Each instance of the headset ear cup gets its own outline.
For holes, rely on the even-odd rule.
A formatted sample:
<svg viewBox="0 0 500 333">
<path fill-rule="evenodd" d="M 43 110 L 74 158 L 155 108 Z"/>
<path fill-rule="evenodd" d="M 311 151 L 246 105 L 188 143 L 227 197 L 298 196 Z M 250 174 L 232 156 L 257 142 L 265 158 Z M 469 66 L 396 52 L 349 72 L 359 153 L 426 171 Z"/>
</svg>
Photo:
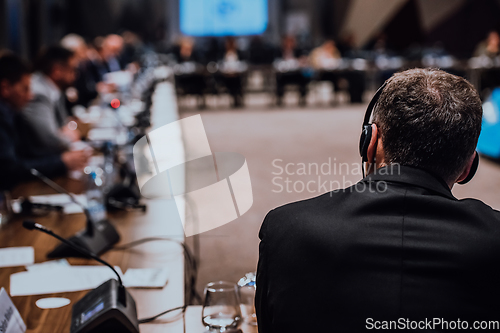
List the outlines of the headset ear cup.
<svg viewBox="0 0 500 333">
<path fill-rule="evenodd" d="M 359 144 L 360 153 L 363 162 L 367 162 L 368 161 L 367 154 L 368 147 L 371 140 L 372 134 L 372 126 L 370 125 L 365 125 L 360 138 L 360 146 Z"/>
<path fill-rule="evenodd" d="M 479 163 L 479 155 L 476 151 L 474 159 L 470 170 L 469 173 L 465 179 L 460 182 L 458 182 L 458 184 L 463 185 L 469 182 L 474 176 L 477 171 Z"/>
</svg>

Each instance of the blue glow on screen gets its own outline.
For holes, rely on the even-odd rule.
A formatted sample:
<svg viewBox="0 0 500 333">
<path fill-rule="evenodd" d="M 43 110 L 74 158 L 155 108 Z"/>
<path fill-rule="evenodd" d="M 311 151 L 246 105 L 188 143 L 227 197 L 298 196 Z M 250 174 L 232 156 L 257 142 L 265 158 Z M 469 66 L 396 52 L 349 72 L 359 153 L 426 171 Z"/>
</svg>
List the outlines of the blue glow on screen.
<svg viewBox="0 0 500 333">
<path fill-rule="evenodd" d="M 268 22 L 268 7 L 267 0 L 180 0 L 180 29 L 183 34 L 194 36 L 207 36 L 250 35 L 261 34 L 266 30 Z"/>
</svg>

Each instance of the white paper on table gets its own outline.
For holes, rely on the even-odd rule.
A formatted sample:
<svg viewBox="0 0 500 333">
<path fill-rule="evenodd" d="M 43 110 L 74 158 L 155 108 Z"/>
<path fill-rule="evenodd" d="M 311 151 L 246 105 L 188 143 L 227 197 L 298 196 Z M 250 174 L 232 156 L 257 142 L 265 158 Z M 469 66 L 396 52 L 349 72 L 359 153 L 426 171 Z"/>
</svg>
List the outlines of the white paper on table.
<svg viewBox="0 0 500 333">
<path fill-rule="evenodd" d="M 10 276 L 10 292 L 11 296 L 21 296 L 47 294 L 88 290 L 96 288 L 108 280 L 113 278 L 117 278 L 114 272 L 109 268 L 105 266 L 76 266 L 62 267 L 56 268 L 31 271 L 15 273 Z M 121 269 L 115 265 L 115 268 L 121 276 L 123 275 Z"/>
<path fill-rule="evenodd" d="M 123 277 L 123 282 L 126 287 L 131 288 L 161 288 L 165 286 L 167 282 L 169 273 L 167 268 L 142 268 L 140 269 L 128 269 Z"/>
<path fill-rule="evenodd" d="M 29 199 L 32 203 L 45 204 L 55 205 L 62 206 L 64 210 L 62 211 L 66 214 L 70 214 L 83 213 L 82 208 L 78 205 L 72 202 L 68 195 L 64 194 L 51 194 L 53 195 L 48 195 L 30 196 Z M 19 199 L 11 201 L 12 209 L 14 213 L 21 213 L 21 203 Z M 87 200 L 85 194 L 73 195 L 78 203 L 82 204 L 85 208 L 87 205 Z"/>
<path fill-rule="evenodd" d="M 55 268 L 65 267 L 69 267 L 70 266 L 69 262 L 65 259 L 61 259 L 57 260 L 53 260 L 26 266 L 26 269 L 31 272 L 35 272 L 35 271 L 39 272 L 43 270 L 51 270 Z"/>
<path fill-rule="evenodd" d="M 6 248 L 0 248 L 0 267 L 12 267 L 30 265 L 34 263 L 34 247 L 8 247 Z"/>
<path fill-rule="evenodd" d="M 25 324 L 17 309 L 11 300 L 5 289 L 2 287 L 0 290 L 0 332 L 11 333 L 24 333 L 27 329 Z"/>
<path fill-rule="evenodd" d="M 109 128 L 94 128 L 89 131 L 87 135 L 88 139 L 91 141 L 115 141 L 118 134 L 116 129 L 113 127 Z"/>
</svg>

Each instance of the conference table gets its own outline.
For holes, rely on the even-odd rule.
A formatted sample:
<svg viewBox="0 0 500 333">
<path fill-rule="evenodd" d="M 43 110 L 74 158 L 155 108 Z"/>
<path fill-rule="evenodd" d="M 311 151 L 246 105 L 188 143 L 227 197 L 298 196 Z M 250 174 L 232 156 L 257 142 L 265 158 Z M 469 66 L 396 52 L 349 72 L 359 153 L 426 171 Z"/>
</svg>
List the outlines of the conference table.
<svg viewBox="0 0 500 333">
<path fill-rule="evenodd" d="M 184 242 L 184 233 L 182 222 L 184 212 L 179 210 L 173 199 L 157 198 L 143 200 L 147 207 L 147 211 L 124 211 L 108 214 L 108 218 L 117 230 L 121 238 L 117 246 L 148 237 L 168 237 L 175 241 L 159 241 L 149 242 L 124 251 L 109 251 L 100 257 L 112 265 L 119 266 L 124 273 L 129 268 L 168 268 L 168 281 L 165 287 L 158 289 L 128 289 L 135 300 L 139 318 L 151 317 L 166 310 L 184 305 L 185 286 L 184 279 L 184 256 L 183 249 L 179 242 Z M 85 227 L 85 217 L 83 213 L 78 214 L 64 215 L 54 212 L 38 218 L 16 216 L 7 223 L 0 226 L 0 248 L 26 246 L 33 246 L 35 255 L 35 264 L 47 261 L 46 255 L 59 243 L 56 239 L 37 231 L 28 231 L 21 226 L 24 218 L 32 219 L 66 238 L 71 236 Z M 70 332 L 71 307 L 89 291 L 88 290 L 47 295 L 19 296 L 11 297 L 27 326 L 27 332 Z M 177 105 L 172 81 L 166 80 L 156 85 L 152 98 L 151 115 L 151 131 L 178 119 Z M 142 333 L 165 332 L 184 332 L 185 328 L 180 310 L 166 315 L 151 323 L 141 325 L 140 329 Z M 19 186 L 11 191 L 12 198 L 51 194 L 56 193 L 40 181 L 33 181 Z M 39 298 L 62 297 L 71 300 L 70 305 L 55 309 L 39 309 L 35 303 Z M 83 193 L 85 189 L 84 182 L 67 177 L 62 177 L 55 180 L 58 184 L 73 193 Z M 10 274 L 25 271 L 24 267 L 0 268 L 0 286 L 10 291 Z M 68 258 L 70 265 L 101 265 L 92 260 L 81 258 Z M 178 151 L 183 154 L 181 137 L 170 144 L 179 147 Z"/>
<path fill-rule="evenodd" d="M 128 289 L 136 301 L 138 317 L 141 318 L 153 316 L 165 310 L 184 305 L 184 260 L 182 247 L 174 242 L 151 242 L 126 251 L 109 251 L 100 257 L 125 271 L 129 268 L 169 268 L 169 278 L 165 287 L 160 289 Z M 71 306 L 89 291 L 61 293 L 49 295 L 19 296 L 11 297 L 27 326 L 27 332 L 42 332 L 65 333 L 70 332 Z M 183 229 L 181 223 L 167 223 L 163 218 L 167 210 L 175 207 L 167 199 L 145 200 L 148 207 L 147 212 L 122 212 L 109 214 L 109 219 L 117 229 L 121 237 L 119 245 L 147 237 L 167 236 L 182 241 L 184 237 Z M 23 217 L 16 217 L 0 229 L 0 247 L 33 246 L 35 251 L 35 264 L 47 261 L 46 254 L 58 244 L 57 240 L 43 233 L 25 230 L 22 226 Z M 55 212 L 43 217 L 36 217 L 36 221 L 64 237 L 68 237 L 85 227 L 85 218 L 83 214 L 62 215 Z M 153 323 L 141 325 L 140 332 L 184 332 L 184 325 L 178 312 L 169 314 Z M 19 189 L 13 190 L 13 196 L 49 194 L 55 193 L 40 182 L 26 183 Z M 48 297 L 64 297 L 70 300 L 72 304 L 56 309 L 39 309 L 34 303 L 39 299 Z M 9 279 L 11 274 L 25 270 L 23 266 L 22 267 L 0 268 L 0 285 L 9 291 L 10 284 Z M 82 188 L 81 182 L 65 178 L 56 180 L 59 184 L 76 193 Z M 80 258 L 68 258 L 70 265 L 99 265 L 92 260 Z"/>
</svg>

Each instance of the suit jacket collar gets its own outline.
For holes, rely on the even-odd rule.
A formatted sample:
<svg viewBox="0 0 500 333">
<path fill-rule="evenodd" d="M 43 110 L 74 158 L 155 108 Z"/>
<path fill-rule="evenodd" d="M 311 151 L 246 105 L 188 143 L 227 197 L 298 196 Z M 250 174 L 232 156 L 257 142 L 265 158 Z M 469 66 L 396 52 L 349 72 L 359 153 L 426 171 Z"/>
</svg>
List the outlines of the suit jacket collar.
<svg viewBox="0 0 500 333">
<path fill-rule="evenodd" d="M 369 175 L 362 180 L 362 182 L 382 181 L 407 184 L 428 189 L 451 199 L 457 200 L 452 193 L 445 181 L 438 176 L 434 175 L 430 172 L 425 170 L 413 167 L 396 165 L 390 165 L 377 169 L 375 173 Z"/>
</svg>

